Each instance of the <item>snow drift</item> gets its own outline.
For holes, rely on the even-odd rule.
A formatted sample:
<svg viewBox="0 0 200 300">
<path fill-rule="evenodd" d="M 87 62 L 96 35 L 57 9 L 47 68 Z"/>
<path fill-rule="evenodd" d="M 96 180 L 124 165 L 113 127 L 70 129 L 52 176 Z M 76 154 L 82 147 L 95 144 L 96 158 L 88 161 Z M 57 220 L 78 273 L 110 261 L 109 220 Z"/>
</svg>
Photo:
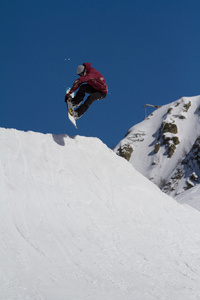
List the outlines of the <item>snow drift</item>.
<svg viewBox="0 0 200 300">
<path fill-rule="evenodd" d="M 0 299 L 55 300 L 107 300 L 131 300 L 136 299 L 149 300 L 154 299 L 187 300 L 198 299 L 200 294 L 200 213 L 191 207 L 181 205 L 162 192 L 152 183 L 137 171 L 125 160 L 106 147 L 98 138 L 72 137 L 65 135 L 56 135 L 0 129 L 0 140 L 1 144 L 0 157 L 1 198 L 0 205 Z"/>
</svg>

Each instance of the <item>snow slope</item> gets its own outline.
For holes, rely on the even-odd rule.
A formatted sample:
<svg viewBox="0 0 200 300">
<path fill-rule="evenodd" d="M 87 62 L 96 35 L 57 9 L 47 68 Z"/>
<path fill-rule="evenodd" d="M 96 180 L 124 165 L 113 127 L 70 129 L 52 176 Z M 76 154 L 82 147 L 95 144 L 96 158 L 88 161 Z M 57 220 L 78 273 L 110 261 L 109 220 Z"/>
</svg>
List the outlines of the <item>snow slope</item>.
<svg viewBox="0 0 200 300">
<path fill-rule="evenodd" d="M 2 129 L 0 131 L 0 182 L 1 186 L 0 217 L 0 299 L 11 300 L 122 300 L 154 300 L 198 300 L 200 295 L 200 212 L 190 207 L 181 205 L 158 189 L 154 184 L 140 174 L 125 160 L 106 147 L 98 138 L 72 137 L 65 135 L 56 136 L 49 134 L 44 135 L 39 133 Z"/>
<path fill-rule="evenodd" d="M 175 196 L 182 193 L 186 190 L 200 183 L 200 100 L 200 96 L 194 97 L 185 97 L 161 107 L 153 112 L 149 117 L 140 123 L 130 128 L 126 136 L 115 148 L 115 152 L 129 160 L 132 165 L 141 173 L 152 181 L 160 188 L 171 196 Z"/>
<path fill-rule="evenodd" d="M 175 198 L 179 203 L 184 204 L 190 205 L 200 211 L 200 185 L 198 185 L 194 187 L 187 191 L 182 194 L 179 195 Z"/>
</svg>

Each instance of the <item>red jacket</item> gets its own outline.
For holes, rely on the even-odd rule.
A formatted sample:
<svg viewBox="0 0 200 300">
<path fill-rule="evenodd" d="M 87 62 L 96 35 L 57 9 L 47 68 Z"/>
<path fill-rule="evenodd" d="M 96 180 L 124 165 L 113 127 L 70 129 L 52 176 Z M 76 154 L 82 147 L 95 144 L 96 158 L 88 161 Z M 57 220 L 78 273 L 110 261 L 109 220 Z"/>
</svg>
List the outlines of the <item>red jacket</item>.
<svg viewBox="0 0 200 300">
<path fill-rule="evenodd" d="M 91 63 L 86 63 L 82 64 L 86 67 L 86 75 L 82 76 L 73 83 L 73 86 L 69 92 L 69 95 L 76 91 L 83 83 L 87 83 L 91 85 L 93 88 L 106 94 L 108 93 L 108 90 L 107 85 L 105 79 L 101 74 L 100 72 L 99 72 L 95 69 L 91 67 Z"/>
</svg>

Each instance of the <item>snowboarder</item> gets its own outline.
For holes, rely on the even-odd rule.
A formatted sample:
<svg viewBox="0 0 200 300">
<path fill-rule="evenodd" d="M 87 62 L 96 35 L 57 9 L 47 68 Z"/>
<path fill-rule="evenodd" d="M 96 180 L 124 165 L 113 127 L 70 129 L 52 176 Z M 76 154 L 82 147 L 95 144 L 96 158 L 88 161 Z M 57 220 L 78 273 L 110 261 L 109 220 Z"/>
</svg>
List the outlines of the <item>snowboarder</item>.
<svg viewBox="0 0 200 300">
<path fill-rule="evenodd" d="M 73 87 L 70 90 L 66 95 L 65 98 L 65 102 L 69 101 L 70 100 L 74 108 L 79 107 L 74 111 L 74 115 L 75 120 L 79 119 L 87 110 L 92 103 L 97 100 L 103 99 L 107 96 L 108 90 L 107 85 L 104 77 L 95 69 L 91 67 L 91 63 L 83 63 L 83 65 L 79 65 L 77 68 L 77 73 L 80 77 L 73 83 Z M 90 94 L 82 105 L 80 105 L 81 103 L 84 99 L 86 93 Z M 75 97 L 73 98 L 72 99 L 70 95 L 77 90 L 78 88 L 78 90 Z"/>
</svg>

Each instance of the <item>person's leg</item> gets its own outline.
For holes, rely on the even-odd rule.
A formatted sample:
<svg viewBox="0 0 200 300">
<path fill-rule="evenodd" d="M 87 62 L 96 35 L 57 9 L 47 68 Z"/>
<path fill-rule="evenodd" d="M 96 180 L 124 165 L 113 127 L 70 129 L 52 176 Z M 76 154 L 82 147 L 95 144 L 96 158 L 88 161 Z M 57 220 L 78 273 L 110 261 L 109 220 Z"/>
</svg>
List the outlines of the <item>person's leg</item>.
<svg viewBox="0 0 200 300">
<path fill-rule="evenodd" d="M 74 105 L 79 105 L 83 100 L 85 96 L 86 93 L 90 94 L 94 92 L 96 90 L 94 89 L 88 84 L 84 84 L 82 85 L 81 85 L 75 96 L 72 100 L 73 105 L 76 106 Z"/>
<path fill-rule="evenodd" d="M 91 93 L 83 104 L 79 106 L 79 108 L 75 111 L 78 113 L 78 117 L 82 116 L 87 110 L 92 103 L 97 100 L 104 99 L 106 96 L 107 95 L 103 93 L 92 88 L 93 89 L 93 93 Z"/>
</svg>

